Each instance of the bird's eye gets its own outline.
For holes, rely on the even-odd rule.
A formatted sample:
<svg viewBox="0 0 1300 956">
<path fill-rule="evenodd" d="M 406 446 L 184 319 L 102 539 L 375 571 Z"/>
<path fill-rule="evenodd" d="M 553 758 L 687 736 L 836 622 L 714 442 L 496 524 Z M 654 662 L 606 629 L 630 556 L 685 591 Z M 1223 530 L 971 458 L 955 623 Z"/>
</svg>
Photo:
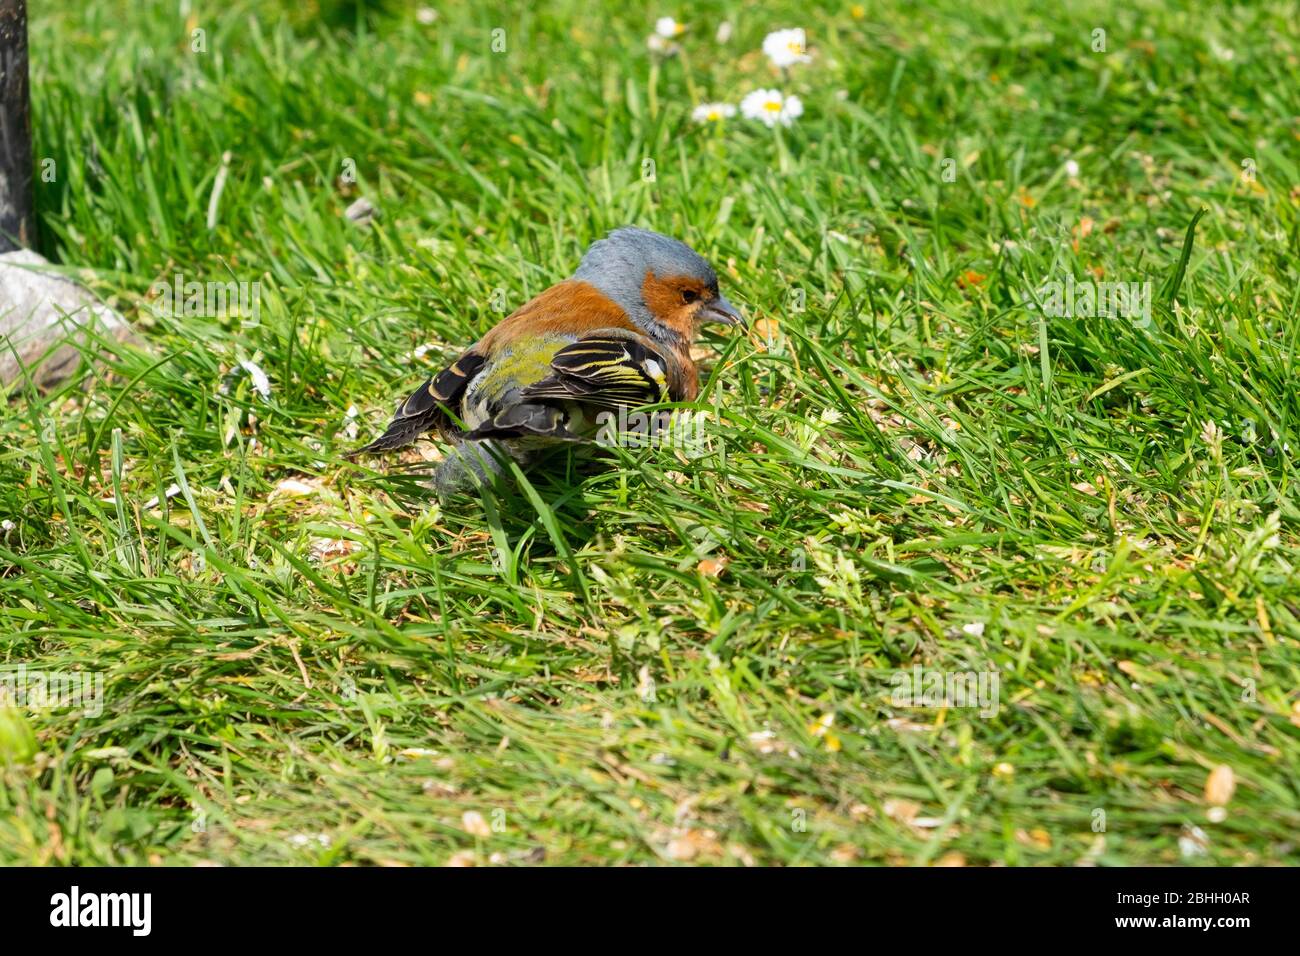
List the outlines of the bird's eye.
<svg viewBox="0 0 1300 956">
<path fill-rule="evenodd" d="M 696 302 L 700 297 L 698 292 L 689 289 L 682 292 L 682 298 L 684 303 L 688 304 Z"/>
</svg>

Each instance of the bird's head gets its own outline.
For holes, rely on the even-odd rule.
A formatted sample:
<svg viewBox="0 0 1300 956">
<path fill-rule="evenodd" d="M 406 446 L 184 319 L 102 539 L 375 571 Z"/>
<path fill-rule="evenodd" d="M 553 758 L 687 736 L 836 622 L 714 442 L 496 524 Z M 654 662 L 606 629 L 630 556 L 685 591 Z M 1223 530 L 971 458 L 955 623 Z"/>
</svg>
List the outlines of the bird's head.
<svg viewBox="0 0 1300 956">
<path fill-rule="evenodd" d="M 632 320 L 653 338 L 690 345 L 700 325 L 711 322 L 733 325 L 744 325 L 743 315 L 719 291 L 717 275 L 707 262 L 683 242 L 649 231 L 625 226 L 592 243 L 573 277 L 597 288 L 623 309 Z"/>
</svg>

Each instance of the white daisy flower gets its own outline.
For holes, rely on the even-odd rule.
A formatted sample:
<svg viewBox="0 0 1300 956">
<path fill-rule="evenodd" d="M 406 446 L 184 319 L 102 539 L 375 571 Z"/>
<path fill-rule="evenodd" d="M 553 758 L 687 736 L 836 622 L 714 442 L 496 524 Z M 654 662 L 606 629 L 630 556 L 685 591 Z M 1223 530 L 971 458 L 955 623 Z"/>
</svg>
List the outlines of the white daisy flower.
<svg viewBox="0 0 1300 956">
<path fill-rule="evenodd" d="M 1074 178 L 1078 176 L 1080 171 L 1079 165 L 1075 160 L 1071 159 L 1064 164 L 1064 170 L 1069 177 Z"/>
<path fill-rule="evenodd" d="M 752 92 L 743 99 L 740 105 L 741 114 L 747 118 L 760 120 L 770 127 L 775 127 L 778 123 L 789 127 L 803 112 L 802 101 L 796 96 L 785 96 L 779 91 L 772 89 L 760 89 Z"/>
<path fill-rule="evenodd" d="M 692 119 L 697 123 L 717 122 L 732 117 L 736 114 L 736 107 L 728 103 L 704 103 L 694 108 L 692 112 Z"/>
<path fill-rule="evenodd" d="M 249 374 L 254 391 L 267 401 L 270 397 L 271 388 L 268 376 L 258 365 L 249 360 L 240 360 L 240 366 Z"/>
<path fill-rule="evenodd" d="M 806 34 L 803 28 L 776 31 L 767 35 L 762 44 L 762 49 L 776 67 L 785 68 L 794 64 L 810 62 L 811 58 L 806 52 Z"/>
<path fill-rule="evenodd" d="M 416 18 L 419 23 L 423 25 L 431 25 L 436 22 L 439 13 L 434 9 L 428 6 L 417 9 L 416 14 Z"/>
<path fill-rule="evenodd" d="M 684 25 L 679 23 L 671 17 L 661 17 L 656 21 L 655 28 L 655 33 L 660 37 L 667 39 L 673 39 L 682 34 L 685 30 Z"/>
<path fill-rule="evenodd" d="M 730 39 L 733 33 L 733 24 L 729 21 L 722 21 L 719 25 L 716 31 L 715 38 L 719 44 L 726 44 Z"/>
</svg>

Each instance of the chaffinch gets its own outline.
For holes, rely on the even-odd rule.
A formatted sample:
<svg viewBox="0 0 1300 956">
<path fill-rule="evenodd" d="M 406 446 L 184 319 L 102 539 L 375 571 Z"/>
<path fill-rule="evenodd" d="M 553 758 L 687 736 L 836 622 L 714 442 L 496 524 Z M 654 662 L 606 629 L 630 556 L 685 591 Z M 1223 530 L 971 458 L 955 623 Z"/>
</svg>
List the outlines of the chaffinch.
<svg viewBox="0 0 1300 956">
<path fill-rule="evenodd" d="M 455 446 L 434 474 L 434 488 L 441 494 L 456 492 L 498 474 L 505 453 L 523 464 L 545 444 L 588 439 L 595 432 L 598 414 L 668 401 L 691 402 L 699 393 L 699 374 L 689 352 L 701 323 L 744 324 L 741 314 L 719 291 L 717 276 L 708 263 L 683 242 L 646 230 L 626 226 L 591 244 L 572 277 L 547 289 L 496 325 L 466 352 L 400 403 L 386 433 L 353 454 L 389 451 L 406 446 L 431 430 Z"/>
</svg>

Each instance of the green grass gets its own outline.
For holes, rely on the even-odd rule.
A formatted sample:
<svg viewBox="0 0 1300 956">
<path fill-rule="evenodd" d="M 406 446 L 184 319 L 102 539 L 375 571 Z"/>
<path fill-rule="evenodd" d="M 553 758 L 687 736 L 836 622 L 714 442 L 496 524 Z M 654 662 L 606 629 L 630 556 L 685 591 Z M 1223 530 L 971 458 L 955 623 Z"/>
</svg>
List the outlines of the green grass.
<svg viewBox="0 0 1300 956">
<path fill-rule="evenodd" d="M 138 346 L 104 345 L 101 362 L 50 395 L 14 387 L 0 429 L 0 634 L 0 664 L 105 675 L 104 712 L 10 710 L 0 741 L 0 861 L 11 863 L 486 863 L 1265 864 L 1295 861 L 1300 818 L 1300 515 L 1295 498 L 1300 330 L 1300 11 L 1295 4 L 1008 4 L 995 13 L 970 3 L 693 5 L 682 55 L 655 64 L 644 42 L 656 16 L 683 11 L 563 0 L 526 13 L 498 3 L 445 5 L 429 27 L 405 4 L 280 14 L 272 4 L 206 4 L 187 24 L 170 1 L 36 4 L 31 25 L 36 153 L 56 165 L 37 195 L 46 254 L 76 269 L 137 325 Z M 430 504 L 419 459 L 348 463 L 347 408 L 357 406 L 361 439 L 384 425 L 396 399 L 496 321 L 494 291 L 513 307 L 571 272 L 587 242 L 628 221 L 684 238 L 719 266 L 725 291 L 772 335 L 706 337 L 711 454 L 682 460 L 662 450 L 556 457 L 499 499 Z M 1092 274 L 1153 287 L 1153 321 L 1046 318 L 1024 302 L 1043 282 Z M 154 315 L 144 297 L 179 271 L 190 281 L 261 280 L 259 317 Z M 914 669 L 999 673 L 998 712 L 896 706 L 891 679 Z M 731 100 L 767 85 L 800 95 L 805 116 L 780 135 L 738 117 L 717 130 L 691 124 L 692 100 Z M 765 33 L 783 26 L 806 26 L 815 60 L 778 76 L 758 50 Z M 1219 823 L 1207 819 L 1206 774 L 1231 766 L 1237 790 Z M 342 215 L 363 194 L 381 210 L 368 229 Z M 231 155 L 214 229 L 205 224 L 223 152 Z M 267 370 L 271 398 L 255 395 L 242 359 Z M 1185 857 L 1191 826 L 1204 833 L 1204 855 Z M 190 53 L 192 27 L 206 29 L 207 53 Z"/>
</svg>

